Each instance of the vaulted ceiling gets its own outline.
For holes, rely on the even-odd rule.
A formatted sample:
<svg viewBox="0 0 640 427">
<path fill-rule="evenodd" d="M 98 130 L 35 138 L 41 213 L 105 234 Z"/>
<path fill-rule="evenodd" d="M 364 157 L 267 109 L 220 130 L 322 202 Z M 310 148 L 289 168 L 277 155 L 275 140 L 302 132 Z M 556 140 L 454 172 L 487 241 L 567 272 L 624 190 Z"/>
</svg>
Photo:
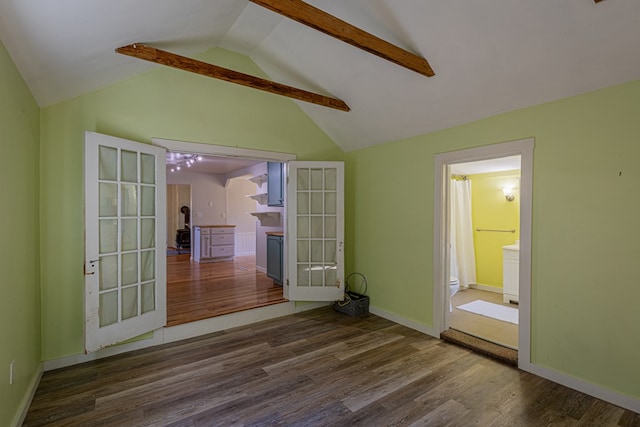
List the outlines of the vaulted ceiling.
<svg viewBox="0 0 640 427">
<path fill-rule="evenodd" d="M 346 151 L 438 130 L 519 108 L 534 105 L 640 78 L 640 2 L 636 0 L 542 0 L 530 1 L 496 0 L 475 1 L 461 0 L 307 0 L 312 5 L 381 38 L 427 59 L 435 72 L 434 78 L 420 75 L 270 11 L 246 0 L 55 0 L 0 0 L 0 37 L 41 107 L 46 106 L 108 85 L 158 66 L 115 53 L 114 49 L 137 41 L 189 57 L 213 47 L 221 47 L 250 56 L 274 81 L 345 100 L 351 109 L 348 113 L 294 100 L 315 123 Z"/>
</svg>

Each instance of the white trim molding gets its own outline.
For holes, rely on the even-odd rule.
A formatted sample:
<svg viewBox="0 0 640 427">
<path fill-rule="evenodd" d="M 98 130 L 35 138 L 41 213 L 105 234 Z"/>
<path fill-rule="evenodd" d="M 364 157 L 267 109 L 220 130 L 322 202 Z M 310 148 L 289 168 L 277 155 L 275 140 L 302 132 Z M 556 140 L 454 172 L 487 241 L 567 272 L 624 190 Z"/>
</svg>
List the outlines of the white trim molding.
<svg viewBox="0 0 640 427">
<path fill-rule="evenodd" d="M 34 397 L 41 380 L 43 374 L 44 368 L 41 362 L 38 367 L 29 384 L 27 391 L 23 397 L 18 408 L 11 425 L 13 427 L 17 427 L 22 426 L 26 417 L 32 401 Z"/>
<path fill-rule="evenodd" d="M 423 324 L 399 315 L 391 312 L 387 311 L 375 306 L 370 306 L 370 312 L 378 316 L 415 330 L 438 339 L 440 337 L 440 333 L 433 328 Z"/>
<path fill-rule="evenodd" d="M 527 366 L 518 366 L 522 369 L 533 374 L 578 391 L 640 414 L 640 399 L 634 398 L 589 382 L 585 381 L 581 379 L 549 368 L 529 363 Z"/>
</svg>

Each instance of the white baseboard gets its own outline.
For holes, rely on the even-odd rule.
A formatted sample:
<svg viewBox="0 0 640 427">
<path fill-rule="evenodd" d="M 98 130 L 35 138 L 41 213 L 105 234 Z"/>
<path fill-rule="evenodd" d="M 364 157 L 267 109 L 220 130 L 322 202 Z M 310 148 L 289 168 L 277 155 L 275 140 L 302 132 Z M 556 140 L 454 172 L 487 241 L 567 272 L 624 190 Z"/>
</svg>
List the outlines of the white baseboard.
<svg viewBox="0 0 640 427">
<path fill-rule="evenodd" d="M 370 311 L 371 313 L 386 319 L 418 331 L 426 334 L 439 339 L 439 334 L 433 328 L 418 322 L 384 310 L 374 306 L 370 306 Z"/>
<path fill-rule="evenodd" d="M 33 376 L 28 388 L 27 392 L 21 401 L 15 416 L 12 422 L 11 427 L 19 427 L 23 425 L 25 419 L 29 409 L 34 396 L 39 385 L 44 371 L 42 362 L 40 363 L 37 370 Z"/>
<path fill-rule="evenodd" d="M 261 266 L 256 265 L 256 270 L 265 274 L 267 273 L 267 269 Z"/>
<path fill-rule="evenodd" d="M 583 380 L 554 370 L 529 363 L 525 364 L 520 363 L 518 368 L 554 382 L 616 405 L 640 414 L 640 400 Z M 371 313 L 418 331 L 439 339 L 439 335 L 430 327 L 425 325 L 384 310 L 374 306 L 370 306 Z"/>
<path fill-rule="evenodd" d="M 298 305 L 294 302 L 286 302 L 216 317 L 193 322 L 187 324 L 164 328 L 154 331 L 153 336 L 149 338 L 110 347 L 88 354 L 77 354 L 50 360 L 44 362 L 44 371 L 48 371 L 78 364 L 132 351 L 195 337 L 232 328 L 288 315 L 324 306 L 329 303 L 311 303 Z"/>
<path fill-rule="evenodd" d="M 475 289 L 501 294 L 503 293 L 503 288 L 500 288 L 493 286 L 482 284 L 469 284 L 470 288 Z"/>
<path fill-rule="evenodd" d="M 527 364 L 519 364 L 520 369 L 562 385 L 621 407 L 640 414 L 640 399 L 635 398 L 595 384 L 586 381 L 576 377 L 542 366 L 529 363 Z"/>
</svg>

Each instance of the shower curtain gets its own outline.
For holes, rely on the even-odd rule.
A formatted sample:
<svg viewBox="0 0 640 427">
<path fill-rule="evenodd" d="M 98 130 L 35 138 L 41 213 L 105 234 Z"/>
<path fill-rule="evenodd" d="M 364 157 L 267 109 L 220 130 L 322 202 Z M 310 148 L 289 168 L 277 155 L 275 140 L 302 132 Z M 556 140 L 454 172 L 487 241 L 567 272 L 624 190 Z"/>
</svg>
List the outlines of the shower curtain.
<svg viewBox="0 0 640 427">
<path fill-rule="evenodd" d="M 476 269 L 471 208 L 471 181 L 465 178 L 454 178 L 451 180 L 450 215 L 451 275 L 454 276 L 457 274 L 461 289 L 466 289 L 471 284 L 476 284 Z"/>
</svg>

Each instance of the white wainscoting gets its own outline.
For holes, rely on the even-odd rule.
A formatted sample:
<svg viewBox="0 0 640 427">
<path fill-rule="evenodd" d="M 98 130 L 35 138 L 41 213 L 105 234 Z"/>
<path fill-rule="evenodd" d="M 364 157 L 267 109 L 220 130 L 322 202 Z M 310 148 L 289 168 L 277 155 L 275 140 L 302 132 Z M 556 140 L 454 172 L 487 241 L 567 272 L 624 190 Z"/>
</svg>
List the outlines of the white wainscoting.
<svg viewBox="0 0 640 427">
<path fill-rule="evenodd" d="M 246 255 L 254 255 L 256 252 L 256 232 L 245 232 L 241 233 L 235 233 L 235 256 Z"/>
</svg>

